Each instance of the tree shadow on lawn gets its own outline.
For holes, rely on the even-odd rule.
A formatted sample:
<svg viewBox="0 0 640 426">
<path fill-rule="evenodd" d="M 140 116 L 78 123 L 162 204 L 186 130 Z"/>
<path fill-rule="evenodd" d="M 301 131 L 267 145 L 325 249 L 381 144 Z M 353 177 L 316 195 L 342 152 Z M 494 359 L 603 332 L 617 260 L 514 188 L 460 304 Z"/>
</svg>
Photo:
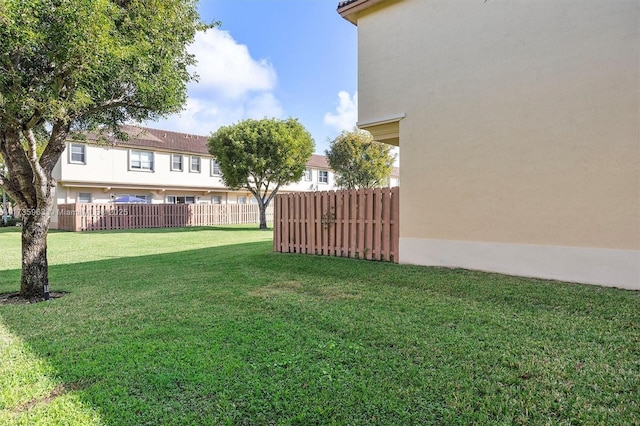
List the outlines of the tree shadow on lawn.
<svg viewBox="0 0 640 426">
<path fill-rule="evenodd" d="M 217 405 L 213 400 L 207 409 L 207 397 L 223 391 L 215 361 L 227 335 L 236 331 L 218 325 L 226 311 L 242 310 L 241 306 L 226 307 L 226 301 L 243 294 L 247 271 L 242 260 L 265 252 L 265 243 L 246 243 L 175 253 L 50 266 L 51 290 L 68 291 L 64 298 L 31 305 L 0 305 L 0 317 L 11 333 L 19 337 L 30 350 L 54 369 L 60 386 L 73 388 L 85 403 L 99 410 L 105 424 L 177 423 L 177 419 L 193 419 L 194 423 Z M 8 278 L 19 286 L 19 270 L 0 271 L 4 289 Z M 30 401 L 22 401 L 20 407 L 40 405 L 37 397 Z M 113 397 L 124 392 L 125 397 Z"/>
<path fill-rule="evenodd" d="M 397 423 L 436 422 L 448 409 L 445 400 L 466 370 L 458 369 L 443 383 L 431 380 L 434 367 L 406 361 L 412 345 L 398 345 L 405 338 L 399 330 L 379 331 L 368 309 L 359 314 L 341 314 L 344 306 L 356 307 L 363 301 L 356 298 L 331 299 L 323 296 L 322 287 L 339 285 L 374 299 L 379 292 L 381 299 L 375 302 L 381 318 L 393 322 L 398 296 L 416 298 L 416 304 L 408 309 L 420 310 L 430 302 L 430 291 L 467 301 L 470 306 L 488 301 L 509 306 L 516 312 L 525 312 L 520 299 L 499 298 L 500 292 L 486 287 L 493 275 L 466 271 L 425 268 L 346 259 L 273 253 L 265 242 L 221 246 L 173 253 L 50 266 L 51 290 L 69 292 L 64 298 L 28 306 L 0 306 L 0 317 L 11 333 L 20 338 L 28 350 L 52 368 L 57 382 L 47 395 L 33 396 L 7 409 L 26 415 L 33 409 L 44 409 L 57 398 L 71 392 L 98 413 L 103 424 L 193 424 L 295 422 L 296 416 L 309 422 L 366 423 L 378 415 Z M 347 336 L 360 332 L 352 321 L 368 324 L 377 335 L 359 337 L 376 348 L 397 345 L 387 352 L 368 351 L 353 345 Z M 555 299 L 556 308 L 572 310 L 570 301 Z M 474 353 L 475 338 L 457 336 Z M 535 282 L 519 277 L 516 281 L 533 292 Z M 0 277 L 19 279 L 19 271 L 0 271 Z M 535 296 L 550 303 L 542 290 Z M 418 330 L 418 336 L 430 335 L 426 330 Z M 434 339 L 448 339 L 436 333 Z M 408 288 L 416 292 L 398 293 Z"/>
<path fill-rule="evenodd" d="M 341 397 L 343 408 L 334 406 L 337 418 L 349 419 L 360 414 L 373 417 L 379 412 L 395 409 L 374 404 L 375 409 L 362 407 L 362 399 L 386 401 L 387 385 L 372 386 L 363 396 L 353 392 L 352 383 L 332 380 L 330 371 L 343 368 L 339 362 L 327 358 L 319 344 L 334 338 L 315 318 L 324 311 L 312 302 L 308 310 L 299 298 L 321 296 L 324 304 L 337 300 L 317 292 L 302 294 L 296 286 L 280 287 L 278 283 L 304 280 L 305 259 L 273 253 L 269 244 L 259 242 L 223 246 L 165 254 L 50 266 L 51 290 L 68 292 L 64 298 L 36 304 L 0 306 L 0 318 L 11 334 L 17 336 L 31 353 L 52 368 L 55 381 L 48 394 L 32 396 L 7 409 L 26 416 L 33 410 L 45 410 L 59 398 L 72 394 L 98 413 L 103 424 L 255 424 L 302 416 L 315 424 L 326 420 L 328 407 L 337 394 Z M 347 352 L 346 362 L 368 368 L 367 363 Z M 0 271 L 0 277 L 19 280 L 19 270 Z M 282 262 L 279 271 L 264 270 L 265 265 Z M 410 400 L 399 412 L 409 410 Z M 34 385 L 28 381 L 18 386 L 26 387 Z M 368 380 L 375 381 L 373 370 Z M 269 291 L 280 288 L 278 295 Z"/>
</svg>

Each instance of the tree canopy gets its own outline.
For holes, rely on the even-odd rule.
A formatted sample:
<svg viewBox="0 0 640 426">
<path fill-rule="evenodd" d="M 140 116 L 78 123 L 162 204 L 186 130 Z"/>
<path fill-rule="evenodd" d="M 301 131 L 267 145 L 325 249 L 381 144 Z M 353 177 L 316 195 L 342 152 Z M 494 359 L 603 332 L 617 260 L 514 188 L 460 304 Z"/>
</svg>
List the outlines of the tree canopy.
<svg viewBox="0 0 640 426">
<path fill-rule="evenodd" d="M 186 84 L 195 78 L 187 68 L 194 63 L 194 57 L 187 52 L 186 46 L 193 41 L 196 31 L 205 27 L 199 20 L 195 0 L 1 0 L 0 5 L 0 153 L 7 167 L 7 173 L 0 173 L 0 184 L 27 214 L 23 219 L 23 255 L 21 293 L 24 297 L 35 297 L 47 292 L 48 280 L 46 254 L 46 240 L 56 184 L 51 173 L 65 147 L 65 142 L 70 132 L 97 128 L 106 129 L 119 136 L 118 125 L 124 122 L 154 119 L 180 110 L 186 99 Z M 37 133 L 45 130 L 43 150 L 39 153 Z"/>
<path fill-rule="evenodd" d="M 253 194 L 261 208 L 260 229 L 266 229 L 265 210 L 281 186 L 299 181 L 306 167 L 306 163 L 314 151 L 314 142 L 310 134 L 298 120 L 293 118 L 282 120 L 264 118 L 260 120 L 248 119 L 233 125 L 220 127 L 209 139 L 209 150 L 219 163 L 223 180 L 226 185 L 234 189 L 244 188 Z"/>
<path fill-rule="evenodd" d="M 370 133 L 356 128 L 352 131 L 344 131 L 330 143 L 330 148 L 325 151 L 330 165 L 336 175 L 336 183 L 339 187 L 350 189 L 378 187 L 388 185 L 388 181 L 392 171 L 395 158 L 391 153 L 391 146 L 386 144 L 374 141 Z"/>
</svg>

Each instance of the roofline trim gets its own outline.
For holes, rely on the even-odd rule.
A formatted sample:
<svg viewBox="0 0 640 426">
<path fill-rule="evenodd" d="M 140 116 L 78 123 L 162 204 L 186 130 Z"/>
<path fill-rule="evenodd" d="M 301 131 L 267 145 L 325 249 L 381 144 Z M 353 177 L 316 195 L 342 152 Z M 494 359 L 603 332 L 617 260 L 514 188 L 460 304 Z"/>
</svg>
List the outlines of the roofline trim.
<svg viewBox="0 0 640 426">
<path fill-rule="evenodd" d="M 381 125 L 399 121 L 406 117 L 406 113 L 398 113 L 400 114 L 395 114 L 379 118 L 374 120 L 364 121 L 359 121 L 356 123 L 357 127 L 367 127 Z"/>
<path fill-rule="evenodd" d="M 370 7 L 382 2 L 383 0 L 356 0 L 343 6 L 337 8 L 337 11 L 343 18 L 357 26 L 357 17 L 355 14 Z"/>
</svg>

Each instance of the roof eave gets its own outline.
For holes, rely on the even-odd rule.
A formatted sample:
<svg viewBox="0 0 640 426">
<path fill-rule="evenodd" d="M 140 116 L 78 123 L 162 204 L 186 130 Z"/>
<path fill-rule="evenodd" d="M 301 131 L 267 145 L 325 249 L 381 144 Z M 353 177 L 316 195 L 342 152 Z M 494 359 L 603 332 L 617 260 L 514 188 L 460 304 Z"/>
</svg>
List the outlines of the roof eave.
<svg viewBox="0 0 640 426">
<path fill-rule="evenodd" d="M 385 0 L 354 0 L 356 1 L 349 2 L 340 7 L 340 5 L 338 6 L 337 11 L 342 17 L 353 24 L 357 26 L 357 21 L 359 13 L 360 12 L 379 3 Z"/>
</svg>

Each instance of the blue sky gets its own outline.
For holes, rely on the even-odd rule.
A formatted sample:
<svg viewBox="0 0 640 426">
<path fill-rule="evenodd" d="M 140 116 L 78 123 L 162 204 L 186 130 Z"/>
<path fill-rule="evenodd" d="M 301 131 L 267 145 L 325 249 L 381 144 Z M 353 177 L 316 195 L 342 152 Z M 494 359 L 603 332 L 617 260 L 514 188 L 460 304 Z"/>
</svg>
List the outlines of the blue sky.
<svg viewBox="0 0 640 426">
<path fill-rule="evenodd" d="M 189 99 L 184 112 L 161 121 L 145 123 L 147 126 L 195 134 L 207 135 L 222 125 L 232 124 L 247 118 L 279 117 L 297 117 L 315 139 L 317 154 L 328 148 L 328 139 L 332 139 L 344 129 L 352 129 L 357 119 L 357 28 L 335 12 L 339 0 L 201 0 L 200 13 L 204 22 L 221 21 L 220 27 L 198 35 L 196 41 L 190 48 L 199 61 L 196 71 L 200 76 L 200 81 L 189 86 Z"/>
</svg>

